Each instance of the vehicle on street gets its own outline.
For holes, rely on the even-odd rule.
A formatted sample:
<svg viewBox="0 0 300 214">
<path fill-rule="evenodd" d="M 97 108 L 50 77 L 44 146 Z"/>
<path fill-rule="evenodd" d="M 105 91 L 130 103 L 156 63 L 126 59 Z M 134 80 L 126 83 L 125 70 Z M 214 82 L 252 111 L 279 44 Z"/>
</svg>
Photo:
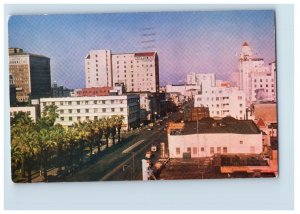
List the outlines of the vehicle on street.
<svg viewBox="0 0 300 214">
<path fill-rule="evenodd" d="M 151 151 L 154 152 L 158 151 L 157 150 L 157 146 L 156 145 L 152 145 L 151 147 Z"/>
<path fill-rule="evenodd" d="M 145 158 L 149 159 L 153 157 L 153 153 L 151 151 L 147 151 L 149 152 L 146 152 Z"/>
</svg>

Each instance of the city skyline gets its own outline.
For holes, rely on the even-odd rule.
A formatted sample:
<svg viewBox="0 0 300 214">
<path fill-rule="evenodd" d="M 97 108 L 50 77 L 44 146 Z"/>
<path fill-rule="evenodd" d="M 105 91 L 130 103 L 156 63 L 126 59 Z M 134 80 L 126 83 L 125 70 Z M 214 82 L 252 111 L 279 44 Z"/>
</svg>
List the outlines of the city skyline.
<svg viewBox="0 0 300 214">
<path fill-rule="evenodd" d="M 27 52 L 46 55 L 51 58 L 51 82 L 56 81 L 59 85 L 63 85 L 69 88 L 85 88 L 84 58 L 90 50 L 109 49 L 114 53 L 157 51 L 160 63 L 160 85 L 170 84 L 176 84 L 185 79 L 186 74 L 191 72 L 202 73 L 215 73 L 217 79 L 228 79 L 229 74 L 237 69 L 239 55 L 243 42 L 247 41 L 254 51 L 268 63 L 275 60 L 274 11 L 233 11 L 221 12 L 214 12 L 137 13 L 99 14 L 54 15 L 34 16 L 12 16 L 9 21 L 9 46 L 22 48 Z M 146 48 L 142 34 L 147 34 L 147 28 L 152 35 L 151 42 L 152 48 Z"/>
</svg>

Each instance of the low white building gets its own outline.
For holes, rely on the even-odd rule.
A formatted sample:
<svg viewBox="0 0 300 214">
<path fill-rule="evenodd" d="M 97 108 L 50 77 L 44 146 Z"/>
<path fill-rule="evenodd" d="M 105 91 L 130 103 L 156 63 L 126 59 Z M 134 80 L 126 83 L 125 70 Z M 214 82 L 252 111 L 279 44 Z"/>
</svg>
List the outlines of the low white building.
<svg viewBox="0 0 300 214">
<path fill-rule="evenodd" d="M 181 129 L 173 130 L 168 130 L 168 142 L 169 158 L 182 158 L 187 153 L 189 153 L 191 158 L 205 157 L 209 157 L 215 154 L 260 154 L 263 150 L 262 135 L 259 129 L 253 121 L 249 120 L 232 120 L 227 123 L 220 121 L 221 122 L 203 121 L 200 120 L 198 124 L 198 131 L 197 128 L 197 122 L 193 122 L 185 123 Z"/>
<path fill-rule="evenodd" d="M 185 100 L 194 98 L 194 97 L 201 89 L 201 85 L 197 85 L 193 84 L 195 85 L 166 85 L 166 93 L 179 93 L 183 96 Z"/>
<path fill-rule="evenodd" d="M 39 116 L 39 112 L 38 111 L 37 106 L 25 106 L 23 107 L 10 107 L 10 116 L 13 117 L 16 113 L 21 112 L 23 112 L 27 113 L 34 123 L 35 121 L 36 123 L 36 119 L 37 120 Z"/>
<path fill-rule="evenodd" d="M 65 126 L 70 126 L 76 122 L 90 121 L 106 117 L 110 117 L 114 115 L 124 115 L 123 129 L 128 129 L 132 128 L 137 127 L 139 123 L 140 107 L 140 99 L 139 95 L 133 95 L 111 96 L 85 97 L 75 97 L 53 98 L 40 98 L 41 113 L 44 107 L 53 104 L 58 106 L 58 111 L 59 116 L 55 122 Z"/>
<path fill-rule="evenodd" d="M 240 120 L 245 119 L 246 113 L 246 107 L 245 92 L 240 90 L 234 87 L 212 87 L 202 91 L 202 94 L 198 95 L 195 95 L 194 107 L 200 107 L 204 106 L 209 108 L 210 116 L 213 117 L 223 117 L 230 116 Z"/>
</svg>

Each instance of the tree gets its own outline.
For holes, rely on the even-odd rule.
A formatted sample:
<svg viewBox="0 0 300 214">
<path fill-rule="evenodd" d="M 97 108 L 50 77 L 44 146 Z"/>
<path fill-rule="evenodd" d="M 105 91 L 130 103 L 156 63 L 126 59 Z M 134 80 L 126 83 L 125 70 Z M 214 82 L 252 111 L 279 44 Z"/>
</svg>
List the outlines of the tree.
<svg viewBox="0 0 300 214">
<path fill-rule="evenodd" d="M 32 126 L 28 125 L 18 125 L 13 127 L 12 132 L 12 137 L 11 141 L 12 147 L 12 160 L 15 161 L 19 161 L 21 164 L 22 174 L 25 178 L 25 170 L 27 173 L 27 182 L 31 183 L 32 179 L 32 175 L 33 164 L 36 156 L 38 152 L 37 149 L 37 133 L 33 128 Z"/>
<path fill-rule="evenodd" d="M 15 176 L 15 171 L 20 169 L 22 177 L 26 177 L 26 170 L 28 173 L 28 182 L 31 182 L 31 172 L 33 159 L 35 156 L 35 142 L 34 140 L 37 133 L 34 132 L 33 127 L 34 123 L 27 113 L 23 112 L 18 112 L 10 119 L 11 125 L 11 153 L 12 173 L 13 179 Z"/>
<path fill-rule="evenodd" d="M 77 144 L 79 140 L 79 133 L 77 131 L 76 127 L 69 127 L 66 132 L 65 137 L 65 143 L 67 150 L 69 154 L 68 155 L 69 158 L 65 165 L 67 165 L 71 166 L 73 164 L 75 149 L 76 151 Z"/>
<path fill-rule="evenodd" d="M 55 141 L 57 145 L 56 156 L 56 163 L 60 172 L 62 169 L 62 167 L 65 161 L 64 162 L 65 157 L 64 156 L 64 152 L 66 149 L 65 137 L 66 131 L 61 124 L 56 124 L 53 129 L 52 133 L 52 137 L 53 141 Z"/>
<path fill-rule="evenodd" d="M 96 120 L 94 121 L 94 125 L 96 128 L 96 130 L 95 131 L 97 132 L 96 141 L 98 155 L 101 151 L 101 141 L 104 131 L 104 121 L 101 119 Z"/>
<path fill-rule="evenodd" d="M 52 127 L 48 129 L 41 129 L 38 136 L 38 152 L 41 165 L 43 171 L 44 181 L 48 181 L 48 174 L 47 172 L 49 164 L 49 160 L 52 155 L 57 148 L 57 142 L 54 141 L 55 130 L 56 129 Z"/>
<path fill-rule="evenodd" d="M 118 134 L 118 143 L 122 142 L 121 141 L 121 133 L 120 135 L 122 126 L 124 120 L 124 116 L 122 115 L 117 115 L 119 116 L 114 116 L 114 119 Z"/>
<path fill-rule="evenodd" d="M 108 117 L 103 119 L 104 129 L 104 134 L 106 141 L 106 148 L 108 148 L 109 137 L 110 137 L 111 132 L 112 122 L 111 118 Z"/>
</svg>

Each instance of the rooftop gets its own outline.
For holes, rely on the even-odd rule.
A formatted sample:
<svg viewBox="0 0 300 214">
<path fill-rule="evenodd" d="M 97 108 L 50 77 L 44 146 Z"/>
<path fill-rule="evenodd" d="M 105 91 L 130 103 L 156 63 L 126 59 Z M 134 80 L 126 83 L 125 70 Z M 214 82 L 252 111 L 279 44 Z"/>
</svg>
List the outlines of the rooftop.
<svg viewBox="0 0 300 214">
<path fill-rule="evenodd" d="M 184 125 L 183 129 L 172 134 L 179 135 L 186 135 L 195 134 L 200 133 L 198 134 L 211 133 L 224 133 L 245 134 L 260 134 L 261 131 L 259 129 L 255 123 L 251 120 L 237 120 L 231 117 L 226 117 L 220 120 L 215 120 L 212 118 L 204 118 L 198 121 L 198 132 L 197 129 L 197 121 L 195 122 L 188 122 L 184 123 Z"/>
</svg>

